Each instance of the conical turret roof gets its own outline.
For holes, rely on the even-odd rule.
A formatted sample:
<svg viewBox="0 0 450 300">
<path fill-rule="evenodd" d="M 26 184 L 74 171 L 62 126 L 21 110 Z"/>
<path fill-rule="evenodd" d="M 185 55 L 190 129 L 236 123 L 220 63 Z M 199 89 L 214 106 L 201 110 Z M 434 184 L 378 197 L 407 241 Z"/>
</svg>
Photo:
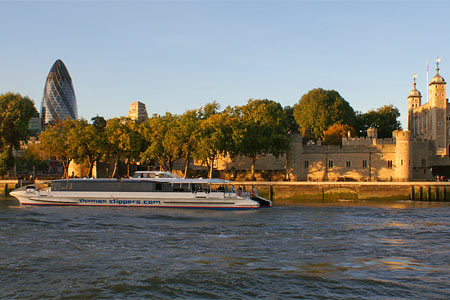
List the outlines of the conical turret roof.
<svg viewBox="0 0 450 300">
<path fill-rule="evenodd" d="M 413 97 L 422 97 L 420 91 L 419 92 L 416 88 L 416 84 L 414 81 L 414 86 L 410 93 L 409 92 L 408 98 Z"/>
</svg>

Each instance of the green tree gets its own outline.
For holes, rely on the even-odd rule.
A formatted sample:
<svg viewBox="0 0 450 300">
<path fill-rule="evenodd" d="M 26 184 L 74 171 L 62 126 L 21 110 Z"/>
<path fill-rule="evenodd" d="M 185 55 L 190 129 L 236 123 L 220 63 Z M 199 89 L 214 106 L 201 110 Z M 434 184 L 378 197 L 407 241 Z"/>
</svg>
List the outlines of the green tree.
<svg viewBox="0 0 450 300">
<path fill-rule="evenodd" d="M 220 106 L 216 101 L 212 101 L 214 102 L 208 103 L 198 111 L 199 115 L 199 118 L 203 120 L 207 119 L 211 116 L 219 113 Z"/>
<path fill-rule="evenodd" d="M 184 157 L 185 162 L 184 171 L 184 177 L 188 176 L 187 175 L 189 163 L 192 157 L 192 155 L 196 148 L 197 142 L 199 122 L 198 110 L 188 110 L 182 115 L 180 117 L 178 121 L 179 125 L 178 126 L 177 136 L 178 140 L 181 145 L 181 156 Z"/>
<path fill-rule="evenodd" d="M 0 175 L 3 176 L 14 164 L 13 149 L 19 149 L 21 141 L 26 141 L 29 135 L 29 123 L 31 119 L 37 112 L 33 102 L 30 98 L 21 96 L 20 94 L 10 93 L 0 94 L 0 152 L 2 153 L 0 156 Z"/>
<path fill-rule="evenodd" d="M 38 144 L 32 144 L 28 146 L 28 147 L 16 161 L 17 169 L 20 172 L 33 172 L 33 175 L 35 175 L 35 172 L 45 172 L 49 166 L 47 160 L 43 159 Z"/>
<path fill-rule="evenodd" d="M 332 125 L 338 123 L 350 125 L 353 126 L 355 119 L 355 114 L 353 109 L 345 99 L 341 97 L 337 91 L 318 88 L 310 91 L 306 94 L 302 96 L 298 103 L 294 105 L 294 116 L 301 132 L 305 136 L 308 132 L 315 139 L 322 138 L 325 131 Z"/>
<path fill-rule="evenodd" d="M 4 175 L 10 170 L 14 163 L 14 159 L 12 155 L 13 154 L 6 150 L 2 150 L 4 151 L 0 152 L 0 175 L 2 176 Z"/>
<path fill-rule="evenodd" d="M 110 155 L 114 157 L 115 161 L 112 177 L 115 177 L 117 173 L 117 169 L 118 161 L 121 159 L 125 160 L 127 167 L 127 175 L 130 176 L 130 164 L 138 159 L 142 150 L 143 144 L 143 140 L 139 132 L 139 125 L 130 119 L 123 117 L 121 118 L 113 118 L 108 120 L 105 127 L 106 140 Z"/>
<path fill-rule="evenodd" d="M 290 134 L 297 133 L 299 129 L 299 128 L 294 116 L 294 107 L 289 106 L 285 106 L 284 109 L 285 117 L 288 123 L 288 130 Z"/>
<path fill-rule="evenodd" d="M 239 154 L 249 157 L 252 160 L 251 173 L 252 178 L 254 178 L 256 160 L 260 157 L 269 154 L 279 157 L 282 154 L 287 152 L 289 145 L 289 121 L 284 110 L 280 104 L 270 100 L 258 100 L 250 99 L 246 105 L 237 108 L 239 118 L 239 122 L 234 122 L 231 124 L 238 124 L 234 134 L 237 147 Z"/>
<path fill-rule="evenodd" d="M 97 126 L 93 124 L 90 124 L 84 119 L 74 121 L 75 126 L 70 130 L 69 137 L 73 145 L 76 154 L 74 158 L 77 163 L 82 163 L 87 161 L 89 169 L 87 176 L 92 177 L 93 166 L 103 159 L 106 153 L 106 144 L 107 142 L 102 123 L 97 123 Z"/>
<path fill-rule="evenodd" d="M 139 124 L 132 120 L 128 118 L 126 118 L 124 123 L 126 131 L 126 135 L 124 140 L 122 152 L 124 153 L 125 159 L 127 166 L 127 176 L 130 176 L 130 165 L 133 164 L 133 165 L 140 159 L 140 155 L 143 150 L 143 144 L 144 142 L 142 137 L 139 132 Z"/>
<path fill-rule="evenodd" d="M 217 103 L 213 102 L 200 109 L 200 113 L 199 114 L 201 118 L 199 125 L 197 139 L 197 147 L 193 154 L 194 158 L 199 160 L 206 164 L 208 168 L 208 177 L 212 179 L 212 175 L 215 161 L 219 155 L 225 155 L 229 154 L 232 148 L 233 138 L 233 130 L 230 124 L 230 115 L 226 112 L 218 112 L 219 107 Z"/>
<path fill-rule="evenodd" d="M 335 124 L 331 126 L 330 126 L 324 135 L 324 144 L 331 145 L 341 145 L 342 143 L 342 138 L 344 137 L 348 137 L 348 133 L 350 132 L 350 137 L 354 137 L 356 136 L 356 132 L 354 128 L 348 125 L 342 124 Z"/>
<path fill-rule="evenodd" d="M 76 150 L 74 146 L 73 142 L 70 137 L 71 135 L 71 129 L 75 127 L 77 121 L 68 119 L 48 126 L 45 130 L 40 133 L 39 138 L 39 147 L 42 152 L 50 158 L 53 157 L 59 161 L 60 161 L 63 166 L 64 170 L 64 178 L 68 178 L 68 170 L 70 162 L 77 156 Z"/>
<path fill-rule="evenodd" d="M 357 113 L 356 118 L 356 130 L 359 135 L 366 135 L 367 129 L 370 128 L 377 128 L 379 138 L 391 138 L 393 130 L 399 130 L 402 128 L 399 120 L 397 119 L 400 117 L 400 113 L 398 109 L 392 105 L 385 105 L 375 110 L 371 110 L 366 113 Z"/>
<path fill-rule="evenodd" d="M 146 148 L 142 154 L 141 152 L 141 159 L 146 160 L 150 160 L 155 159 L 159 164 L 161 169 L 172 171 L 174 162 L 181 156 L 182 141 L 179 140 L 179 117 L 169 113 L 163 116 L 155 115 L 142 124 L 141 129 L 141 133 L 146 144 Z"/>
<path fill-rule="evenodd" d="M 95 117 L 91 118 L 92 123 L 96 129 L 97 129 L 99 133 L 104 133 L 104 131 L 106 127 L 107 122 L 104 117 L 97 115 Z"/>
</svg>

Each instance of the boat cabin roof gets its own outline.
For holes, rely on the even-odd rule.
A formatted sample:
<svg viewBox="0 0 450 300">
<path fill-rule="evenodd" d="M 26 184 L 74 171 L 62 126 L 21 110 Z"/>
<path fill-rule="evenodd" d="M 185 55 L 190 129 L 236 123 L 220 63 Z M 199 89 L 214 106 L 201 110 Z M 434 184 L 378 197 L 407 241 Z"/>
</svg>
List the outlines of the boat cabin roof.
<svg viewBox="0 0 450 300">
<path fill-rule="evenodd" d="M 170 172 L 164 171 L 136 171 L 132 177 L 133 178 L 180 178 L 175 174 Z"/>
<path fill-rule="evenodd" d="M 131 179 L 150 180 L 161 182 L 179 183 L 203 184 L 201 183 L 216 184 L 225 184 L 230 182 L 223 179 L 215 179 L 193 178 L 184 178 L 180 177 L 173 173 L 165 171 L 136 171 Z"/>
</svg>

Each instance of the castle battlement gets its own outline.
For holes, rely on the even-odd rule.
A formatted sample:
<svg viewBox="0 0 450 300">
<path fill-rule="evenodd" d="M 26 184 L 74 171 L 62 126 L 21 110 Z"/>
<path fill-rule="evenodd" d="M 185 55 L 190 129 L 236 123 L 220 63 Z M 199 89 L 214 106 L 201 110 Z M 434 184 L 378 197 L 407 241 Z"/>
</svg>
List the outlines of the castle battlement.
<svg viewBox="0 0 450 300">
<path fill-rule="evenodd" d="M 377 139 L 368 137 L 348 138 L 346 137 L 342 139 L 342 145 L 344 146 L 348 146 L 377 145 L 384 145 L 395 144 L 395 140 L 393 138 Z"/>
<path fill-rule="evenodd" d="M 355 145 L 369 145 L 373 144 L 373 139 L 371 138 L 365 137 L 361 137 L 351 138 L 346 137 L 342 138 L 342 145 L 348 146 Z"/>
<path fill-rule="evenodd" d="M 393 138 L 399 140 L 412 140 L 413 135 L 412 135 L 410 131 L 396 130 L 394 131 L 393 132 Z"/>
</svg>

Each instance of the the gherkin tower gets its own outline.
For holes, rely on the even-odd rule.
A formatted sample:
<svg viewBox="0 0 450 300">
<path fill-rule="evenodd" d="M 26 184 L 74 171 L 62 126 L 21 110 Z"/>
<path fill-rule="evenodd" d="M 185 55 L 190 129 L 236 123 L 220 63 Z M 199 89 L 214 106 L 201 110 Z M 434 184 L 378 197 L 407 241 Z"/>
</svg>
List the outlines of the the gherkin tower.
<svg viewBox="0 0 450 300">
<path fill-rule="evenodd" d="M 69 119 L 77 119 L 77 106 L 75 94 L 71 78 L 67 69 L 63 62 L 59 58 L 53 65 L 47 77 L 45 85 L 42 103 L 41 118 L 43 127 L 50 123 L 56 122 L 60 120 Z"/>
</svg>

